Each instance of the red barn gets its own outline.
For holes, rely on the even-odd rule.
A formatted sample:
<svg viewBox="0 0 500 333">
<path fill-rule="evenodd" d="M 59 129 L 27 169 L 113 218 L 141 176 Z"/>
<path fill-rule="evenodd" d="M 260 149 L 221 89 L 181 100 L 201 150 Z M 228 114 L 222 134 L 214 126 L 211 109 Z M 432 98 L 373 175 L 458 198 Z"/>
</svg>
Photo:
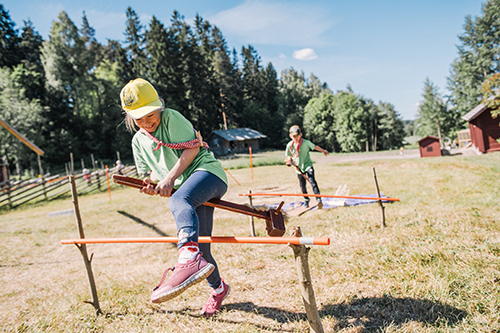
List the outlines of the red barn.
<svg viewBox="0 0 500 333">
<path fill-rule="evenodd" d="M 426 136 L 418 141 L 419 145 L 420 155 L 421 157 L 425 157 L 442 156 L 440 141 L 440 137 L 430 136 Z"/>
<path fill-rule="evenodd" d="M 476 107 L 464 116 L 461 118 L 469 122 L 471 142 L 481 153 L 500 151 L 500 117 L 492 118 L 490 110 L 486 104 L 482 103 Z"/>
</svg>

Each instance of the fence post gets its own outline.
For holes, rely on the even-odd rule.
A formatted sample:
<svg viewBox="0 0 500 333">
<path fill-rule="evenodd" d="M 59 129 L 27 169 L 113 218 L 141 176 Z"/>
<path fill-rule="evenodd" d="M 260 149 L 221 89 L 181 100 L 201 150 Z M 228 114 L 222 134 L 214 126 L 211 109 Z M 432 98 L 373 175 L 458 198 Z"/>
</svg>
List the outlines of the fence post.
<svg viewBox="0 0 500 333">
<path fill-rule="evenodd" d="M 386 227 L 385 218 L 385 208 L 383 205 L 381 200 L 378 200 L 379 205 L 381 210 L 381 224 L 382 228 L 384 228 Z M 380 193 L 378 184 L 376 176 L 375 167 L 372 167 L 373 176 L 376 190 L 377 197 L 380 198 Z"/>
<path fill-rule="evenodd" d="M 324 331 L 318 311 L 311 279 L 308 258 L 310 248 L 303 245 L 296 245 L 290 244 L 289 246 L 293 249 L 296 265 L 296 269 L 298 274 L 302 298 L 306 312 L 311 332 L 318 333 L 323 333 Z M 292 236 L 298 237 L 302 237 L 300 227 L 296 227 L 292 232 Z"/>
<path fill-rule="evenodd" d="M 251 236 L 255 237 L 256 236 L 255 233 L 254 218 L 253 216 L 249 216 L 250 218 L 251 232 Z M 253 200 L 251 194 L 252 193 L 251 190 L 248 190 L 249 198 L 249 202 L 250 206 L 253 206 Z"/>
<path fill-rule="evenodd" d="M 92 297 L 92 301 L 84 301 L 94 306 L 97 315 L 101 315 L 103 311 L 101 311 L 98 299 L 97 291 L 93 274 L 91 264 L 93 255 L 91 255 L 90 260 L 87 253 L 86 244 L 75 244 L 80 252 L 83 258 L 86 269 L 91 291 Z M 79 209 L 78 198 L 74 174 L 69 177 L 71 187 L 72 199 L 77 226 L 80 238 L 85 238 L 81 217 Z"/>
</svg>

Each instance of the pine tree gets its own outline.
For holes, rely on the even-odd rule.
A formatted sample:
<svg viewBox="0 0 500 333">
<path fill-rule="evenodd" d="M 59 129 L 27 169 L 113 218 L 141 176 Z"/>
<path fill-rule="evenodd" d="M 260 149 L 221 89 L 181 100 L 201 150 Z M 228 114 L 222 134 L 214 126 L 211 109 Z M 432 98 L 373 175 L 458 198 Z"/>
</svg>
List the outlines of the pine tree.
<svg viewBox="0 0 500 333">
<path fill-rule="evenodd" d="M 22 73 L 20 78 L 17 81 L 24 87 L 25 93 L 25 97 L 29 99 L 38 99 L 43 101 L 44 97 L 45 72 L 44 71 L 41 59 L 42 38 L 36 30 L 35 32 L 32 22 L 28 20 L 29 21 L 24 21 L 24 26 L 22 30 L 19 46 L 20 61 L 23 69 L 19 69 Z"/>
<path fill-rule="evenodd" d="M 432 135 L 444 139 L 445 134 L 446 136 L 450 130 L 450 113 L 448 112 L 446 104 L 443 100 L 441 95 L 438 90 L 438 87 L 436 86 L 427 78 L 424 85 L 423 101 L 419 104 L 418 115 L 416 120 L 417 126 L 417 133 L 422 137 L 428 135 Z"/>
<path fill-rule="evenodd" d="M 464 33 L 459 36 L 461 45 L 457 46 L 459 55 L 452 65 L 450 77 L 448 79 L 448 88 L 451 92 L 451 102 L 454 109 L 458 111 L 459 116 L 463 116 L 479 104 L 482 98 L 481 89 L 483 82 L 494 74 L 500 72 L 500 17 L 498 14 L 500 11 L 500 0 L 490 0 L 482 5 L 482 16 L 476 17 L 467 16 L 465 20 Z M 462 127 L 465 122 L 461 119 Z"/>
<path fill-rule="evenodd" d="M 11 19 L 8 11 L 5 10 L 3 4 L 0 4 L 0 68 L 5 66 L 11 68 L 19 63 L 19 58 L 18 47 L 19 41 L 18 32 L 15 28 L 15 23 Z"/>
<path fill-rule="evenodd" d="M 140 77 L 143 77 L 146 72 L 145 64 L 144 43 L 144 35 L 143 31 L 144 27 L 141 23 L 139 17 L 135 11 L 130 6 L 127 8 L 126 15 L 127 19 L 126 22 L 125 41 L 127 53 L 127 58 L 131 65 L 131 71 L 125 74 L 127 81 Z"/>
</svg>

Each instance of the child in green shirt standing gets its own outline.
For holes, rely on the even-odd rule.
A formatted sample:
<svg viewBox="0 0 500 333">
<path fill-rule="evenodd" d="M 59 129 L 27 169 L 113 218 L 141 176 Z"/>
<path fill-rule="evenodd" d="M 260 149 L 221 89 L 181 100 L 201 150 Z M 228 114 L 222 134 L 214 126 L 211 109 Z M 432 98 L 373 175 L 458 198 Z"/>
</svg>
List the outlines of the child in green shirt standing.
<svg viewBox="0 0 500 333">
<path fill-rule="evenodd" d="M 289 135 L 292 140 L 287 144 L 286 151 L 286 159 L 285 161 L 287 166 L 295 166 L 302 193 L 307 195 L 306 180 L 311 184 L 314 194 L 321 194 L 317 183 L 315 179 L 313 164 L 309 152 L 315 150 L 322 152 L 326 156 L 330 155 L 328 151 L 316 145 L 307 139 L 303 139 L 300 129 L 297 125 L 292 125 L 289 130 Z M 309 207 L 310 197 L 304 197 L 305 203 L 305 207 Z M 317 199 L 319 209 L 322 209 L 322 202 L 320 196 Z"/>
</svg>

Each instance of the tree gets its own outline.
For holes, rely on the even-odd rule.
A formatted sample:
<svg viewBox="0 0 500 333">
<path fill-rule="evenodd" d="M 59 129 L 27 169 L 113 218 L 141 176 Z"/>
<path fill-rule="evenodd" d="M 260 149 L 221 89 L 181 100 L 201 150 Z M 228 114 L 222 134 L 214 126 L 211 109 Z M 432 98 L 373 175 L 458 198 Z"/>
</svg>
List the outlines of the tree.
<svg viewBox="0 0 500 333">
<path fill-rule="evenodd" d="M 384 150 L 397 148 L 402 146 L 405 138 L 405 128 L 400 116 L 392 104 L 388 103 L 381 102 L 377 105 L 378 113 L 377 140 L 377 149 Z"/>
<path fill-rule="evenodd" d="M 142 31 L 144 27 L 141 23 L 139 17 L 135 11 L 130 6 L 127 8 L 126 15 L 127 19 L 126 22 L 125 41 L 127 53 L 128 61 L 131 64 L 129 73 L 125 73 L 126 79 L 127 82 L 138 77 L 142 77 L 146 70 L 145 67 L 145 63 L 146 57 L 144 53 L 144 35 Z"/>
<path fill-rule="evenodd" d="M 339 151 L 340 147 L 337 141 L 334 129 L 335 125 L 335 111 L 334 107 L 335 101 L 335 96 L 330 92 L 324 91 L 319 95 L 321 96 L 310 99 L 304 110 L 303 130 L 305 135 L 313 142 L 329 151 Z"/>
<path fill-rule="evenodd" d="M 38 99 L 43 100 L 44 96 L 45 73 L 43 67 L 41 59 L 41 49 L 43 40 L 39 33 L 35 31 L 32 22 L 28 20 L 29 21 L 24 21 L 24 24 L 19 45 L 19 55 L 22 68 L 19 69 L 21 76 L 15 81 L 20 83 L 25 89 L 25 96 L 29 99 Z"/>
<path fill-rule="evenodd" d="M 490 108 L 492 117 L 495 118 L 500 114 L 500 72 L 492 75 L 489 79 L 485 81 L 482 88 L 483 98 L 482 102 L 487 104 L 488 108 Z"/>
<path fill-rule="evenodd" d="M 54 21 L 48 41 L 43 41 L 42 54 L 42 62 L 46 76 L 46 84 L 47 104 L 50 108 L 46 115 L 49 124 L 43 133 L 49 140 L 48 144 L 51 148 L 47 153 L 48 158 L 56 164 L 60 164 L 68 160 L 69 153 L 73 152 L 76 156 L 83 154 L 87 142 L 85 133 L 88 126 L 89 115 L 84 113 L 90 111 L 87 107 L 89 94 L 86 78 L 86 50 L 84 41 L 80 37 L 78 29 L 64 10 L 58 15 L 58 20 Z"/>
<path fill-rule="evenodd" d="M 454 109 L 458 111 L 459 116 L 463 116 L 479 104 L 482 98 L 481 87 L 484 81 L 493 74 L 500 72 L 500 18 L 498 14 L 500 11 L 500 0 L 489 0 L 482 5 L 482 16 L 473 18 L 470 16 L 466 16 L 464 28 L 465 32 L 458 37 L 462 44 L 457 46 L 459 55 L 452 65 L 451 74 L 448 80 L 448 88 L 451 92 L 451 96 L 450 100 Z M 462 119 L 462 124 L 466 123 Z"/>
<path fill-rule="evenodd" d="M 437 87 L 427 78 L 424 85 L 423 101 L 419 104 L 418 115 L 416 120 L 417 126 L 417 133 L 421 136 L 432 135 L 437 136 L 443 139 L 445 135 L 449 135 L 451 131 L 453 119 L 451 115 L 453 114 L 448 111 L 447 107 L 440 94 Z"/>
<path fill-rule="evenodd" d="M 18 46 L 19 42 L 18 32 L 15 28 L 14 30 L 15 24 L 11 19 L 9 13 L 4 8 L 3 4 L 0 4 L 0 67 L 6 66 L 11 68 L 18 64 L 19 62 Z"/>
<path fill-rule="evenodd" d="M 45 142 L 43 138 L 40 134 L 40 128 L 44 126 L 43 109 L 39 100 L 26 98 L 24 88 L 16 80 L 20 76 L 15 74 L 9 69 L 5 67 L 0 69 L 0 117 L 8 123 L 24 136 L 44 150 Z M 37 160 L 34 156 L 35 153 L 26 147 L 7 131 L 0 127 L 0 156 L 6 156 L 11 166 L 15 164 L 19 175 L 23 168 L 30 168 L 38 169 Z M 23 67 L 20 64 L 18 68 Z"/>
<path fill-rule="evenodd" d="M 339 145 L 344 152 L 359 152 L 367 149 L 369 134 L 367 130 L 367 126 L 370 122 L 371 114 L 365 100 L 361 100 L 353 93 L 341 91 L 335 95 L 334 104 L 334 114 L 336 115 L 334 128 Z"/>
<path fill-rule="evenodd" d="M 303 72 L 298 73 L 295 69 L 291 68 L 282 71 L 280 85 L 281 99 L 280 104 L 281 112 L 285 118 L 283 133 L 286 134 L 290 126 L 297 125 L 302 128 L 303 127 L 304 109 L 310 99 L 305 78 Z"/>
<path fill-rule="evenodd" d="M 231 53 L 227 48 L 227 44 L 221 31 L 214 25 L 212 32 L 212 36 L 214 47 L 214 65 L 216 70 L 220 96 L 221 98 L 221 112 L 223 112 L 225 120 L 225 126 L 228 128 L 233 128 L 237 127 L 237 116 L 242 107 L 243 98 L 241 88 L 241 74 L 238 67 L 237 60 L 232 62 Z M 233 54 L 237 53 L 233 48 Z"/>
</svg>

